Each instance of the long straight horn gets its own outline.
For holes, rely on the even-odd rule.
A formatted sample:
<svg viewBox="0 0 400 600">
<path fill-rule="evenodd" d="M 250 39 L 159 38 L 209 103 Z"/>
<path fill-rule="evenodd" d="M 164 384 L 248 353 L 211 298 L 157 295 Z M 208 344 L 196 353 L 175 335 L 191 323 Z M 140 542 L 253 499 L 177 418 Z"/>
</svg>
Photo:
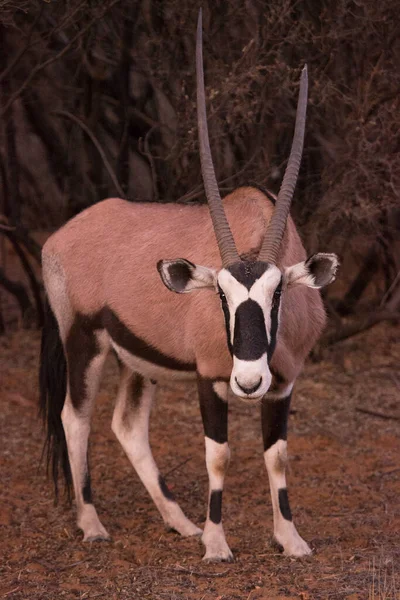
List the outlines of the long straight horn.
<svg viewBox="0 0 400 600">
<path fill-rule="evenodd" d="M 220 195 L 213 165 L 209 141 L 207 121 L 204 82 L 202 40 L 202 12 L 200 8 L 198 20 L 196 46 L 197 97 L 197 110 L 201 166 L 204 185 L 214 229 L 222 260 L 223 266 L 226 267 L 235 262 L 240 260 L 235 244 L 225 213 Z"/>
<path fill-rule="evenodd" d="M 258 258 L 258 260 L 275 264 L 277 259 L 281 242 L 283 237 L 298 176 L 301 160 L 303 148 L 305 129 L 307 102 L 308 83 L 307 64 L 301 73 L 300 88 L 296 116 L 295 130 L 290 155 L 273 214 L 265 235 L 264 240 Z"/>
</svg>

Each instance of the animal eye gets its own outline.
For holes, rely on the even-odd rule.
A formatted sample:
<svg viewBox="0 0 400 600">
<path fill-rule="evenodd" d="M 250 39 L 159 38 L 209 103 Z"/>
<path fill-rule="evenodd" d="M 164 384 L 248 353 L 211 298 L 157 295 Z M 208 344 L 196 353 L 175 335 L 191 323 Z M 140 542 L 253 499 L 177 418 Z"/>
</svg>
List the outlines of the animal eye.
<svg viewBox="0 0 400 600">
<path fill-rule="evenodd" d="M 225 300 L 226 298 L 225 294 L 223 293 L 225 292 L 220 291 L 219 294 L 221 300 Z"/>
<path fill-rule="evenodd" d="M 272 303 L 274 307 L 277 307 L 279 305 L 281 294 L 281 289 L 279 288 L 274 291 Z"/>
</svg>

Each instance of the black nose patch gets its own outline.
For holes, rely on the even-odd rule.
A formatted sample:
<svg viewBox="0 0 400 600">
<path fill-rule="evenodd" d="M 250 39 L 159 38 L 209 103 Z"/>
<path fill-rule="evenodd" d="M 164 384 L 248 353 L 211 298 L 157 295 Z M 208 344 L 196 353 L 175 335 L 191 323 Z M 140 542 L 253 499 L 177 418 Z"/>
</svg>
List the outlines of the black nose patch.
<svg viewBox="0 0 400 600">
<path fill-rule="evenodd" d="M 240 360 L 258 360 L 268 349 L 268 342 L 263 311 L 258 303 L 250 298 L 238 306 L 235 315 L 233 354 Z"/>
</svg>

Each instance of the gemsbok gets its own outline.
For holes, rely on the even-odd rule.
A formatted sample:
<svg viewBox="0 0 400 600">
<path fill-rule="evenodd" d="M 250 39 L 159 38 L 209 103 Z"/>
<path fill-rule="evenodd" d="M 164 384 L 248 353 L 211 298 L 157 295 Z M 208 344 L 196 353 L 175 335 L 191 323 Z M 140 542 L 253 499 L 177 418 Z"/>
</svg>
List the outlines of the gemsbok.
<svg viewBox="0 0 400 600">
<path fill-rule="evenodd" d="M 222 527 L 222 500 L 224 479 L 230 458 L 227 423 L 228 409 L 228 383 L 235 396 L 261 407 L 263 446 L 273 506 L 274 536 L 287 555 L 302 556 L 312 552 L 294 526 L 288 499 L 285 471 L 287 460 L 287 424 L 292 388 L 309 352 L 324 327 L 326 316 L 318 289 L 334 281 L 338 260 L 334 254 L 320 253 L 307 257 L 289 212 L 299 170 L 303 146 L 308 88 L 306 67 L 302 70 L 293 144 L 276 203 L 256 187 L 240 187 L 221 201 L 212 161 L 207 128 L 202 49 L 201 11 L 198 19 L 196 55 L 198 124 L 202 175 L 209 205 L 135 203 L 115 198 L 105 200 L 81 212 L 48 239 L 43 249 L 43 276 L 48 300 L 47 317 L 42 339 L 40 379 L 41 393 L 40 406 L 47 428 L 47 456 L 56 486 L 60 466 L 69 485 L 72 478 L 77 510 L 77 523 L 87 541 L 110 539 L 93 505 L 87 455 L 91 417 L 106 357 L 112 349 L 120 360 L 120 382 L 111 427 L 168 527 L 185 536 L 202 535 L 206 561 L 229 561 L 233 559 Z M 197 378 L 201 414 L 204 426 L 206 463 L 209 479 L 208 510 L 203 532 L 185 516 L 155 464 L 149 444 L 148 423 L 156 383 L 165 379 L 184 379 Z"/>
</svg>

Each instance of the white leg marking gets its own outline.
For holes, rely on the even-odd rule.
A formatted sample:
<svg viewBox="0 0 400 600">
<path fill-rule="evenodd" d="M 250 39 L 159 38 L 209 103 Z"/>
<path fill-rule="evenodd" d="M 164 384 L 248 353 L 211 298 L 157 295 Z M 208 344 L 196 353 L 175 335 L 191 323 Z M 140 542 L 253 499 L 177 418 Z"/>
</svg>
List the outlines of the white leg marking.
<svg viewBox="0 0 400 600">
<path fill-rule="evenodd" d="M 266 399 L 274 401 L 275 400 L 279 400 L 288 397 L 292 391 L 293 387 L 293 383 L 290 383 L 290 384 L 284 387 L 282 387 L 276 391 L 271 391 L 273 392 L 268 391 L 266 395 Z"/>
<path fill-rule="evenodd" d="M 136 404 L 131 404 L 130 391 L 129 389 L 133 373 L 124 368 L 122 375 L 112 422 L 112 429 L 145 487 L 159 510 L 167 526 L 174 529 L 184 536 L 200 535 L 202 531 L 187 518 L 175 500 L 170 499 L 165 496 L 160 486 L 160 475 L 150 449 L 148 432 L 150 411 L 156 386 L 146 379 L 143 380 L 143 386 L 140 397 L 136 399 Z"/>
<path fill-rule="evenodd" d="M 217 515 L 211 514 L 212 495 L 214 491 L 218 496 L 218 491 L 222 496 L 225 475 L 230 459 L 230 450 L 227 442 L 223 443 L 218 443 L 205 436 L 206 463 L 209 479 L 209 492 L 207 518 L 202 539 L 207 551 L 202 559 L 210 562 L 229 561 L 233 561 L 233 556 L 226 541 L 222 523 L 222 519 L 219 513 L 219 506 L 217 506 Z M 218 522 L 214 522 L 212 518 Z"/>
<path fill-rule="evenodd" d="M 228 385 L 226 382 L 222 381 L 217 381 L 213 382 L 213 389 L 217 396 L 225 402 L 227 402 L 228 389 Z"/>
<path fill-rule="evenodd" d="M 285 555 L 298 557 L 308 555 L 312 552 L 307 544 L 298 533 L 292 520 L 286 519 L 282 514 L 279 502 L 279 490 L 286 490 L 286 477 L 285 473 L 287 461 L 287 442 L 283 440 L 279 440 L 264 453 L 264 457 L 269 479 L 273 510 L 274 530 L 274 537 L 279 544 L 283 547 Z"/>
<path fill-rule="evenodd" d="M 67 442 L 69 460 L 70 464 L 74 488 L 77 510 L 77 525 L 83 531 L 84 535 L 83 541 L 106 540 L 110 538 L 109 534 L 99 520 L 96 510 L 93 504 L 85 503 L 83 497 L 83 488 L 85 481 L 87 470 L 87 455 L 88 439 L 90 431 L 90 412 L 78 412 L 73 407 L 69 395 L 67 396 L 62 413 L 62 420 Z"/>
</svg>

